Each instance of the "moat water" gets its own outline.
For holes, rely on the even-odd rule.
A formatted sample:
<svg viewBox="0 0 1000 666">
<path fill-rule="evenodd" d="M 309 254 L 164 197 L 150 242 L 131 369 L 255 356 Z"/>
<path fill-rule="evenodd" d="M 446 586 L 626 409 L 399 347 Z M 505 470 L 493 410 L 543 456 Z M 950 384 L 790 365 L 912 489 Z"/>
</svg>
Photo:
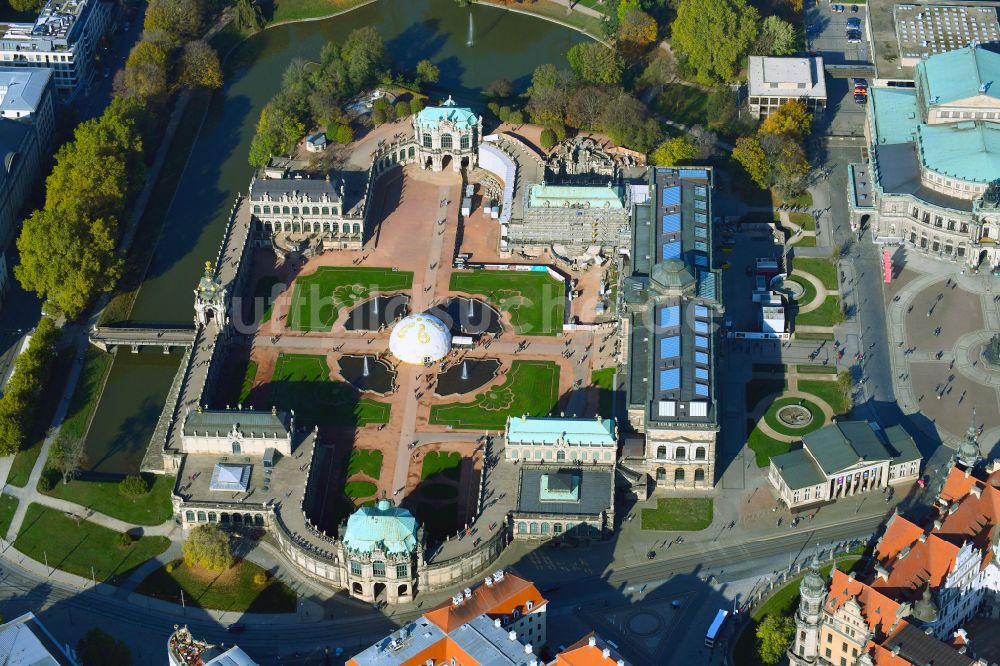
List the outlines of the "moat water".
<svg viewBox="0 0 1000 666">
<path fill-rule="evenodd" d="M 293 59 L 316 60 L 326 41 L 342 41 L 351 30 L 371 24 L 383 35 L 391 58 L 405 68 L 426 57 L 442 71 L 438 91 L 464 101 L 475 101 L 484 87 L 497 78 L 511 79 L 516 90 L 526 90 L 534 67 L 549 62 L 563 65 L 568 48 L 589 38 L 579 33 L 548 21 L 496 7 L 479 5 L 457 12 L 454 0 L 381 0 L 333 19 L 281 26 L 265 31 L 238 46 L 227 61 L 225 87 L 214 96 L 170 207 L 167 224 L 134 307 L 133 322 L 190 324 L 193 316 L 193 292 L 204 261 L 216 255 L 230 208 L 237 194 L 246 192 L 252 173 L 246 157 L 261 107 L 277 92 L 283 72 Z M 89 466 L 97 472 L 122 473 L 136 469 L 154 428 L 180 355 L 124 354 L 118 355 L 88 438 Z M 474 16 L 474 46 L 468 46 L 468 11 Z"/>
</svg>

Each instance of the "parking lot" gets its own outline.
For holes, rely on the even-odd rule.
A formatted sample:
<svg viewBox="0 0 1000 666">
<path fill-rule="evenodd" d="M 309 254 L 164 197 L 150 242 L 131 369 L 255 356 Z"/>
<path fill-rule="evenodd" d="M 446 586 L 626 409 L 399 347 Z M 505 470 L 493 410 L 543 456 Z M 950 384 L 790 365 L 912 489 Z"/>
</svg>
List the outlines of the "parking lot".
<svg viewBox="0 0 1000 666">
<path fill-rule="evenodd" d="M 835 78 L 828 75 L 826 79 L 828 100 L 826 109 L 824 114 L 816 116 L 814 125 L 817 135 L 852 137 L 863 137 L 864 129 L 866 105 L 855 103 L 853 91 L 853 78 Z"/>
<path fill-rule="evenodd" d="M 868 41 L 867 8 L 865 4 L 855 5 L 848 3 L 831 3 L 826 0 L 818 0 L 817 4 L 811 4 L 805 11 L 806 38 L 808 50 L 822 56 L 827 65 L 856 64 L 871 64 L 871 55 Z M 846 36 L 847 22 L 850 17 L 860 18 L 861 23 L 862 42 L 854 44 L 848 43 Z M 838 13 L 832 11 L 833 4 L 842 4 L 845 8 L 844 12 Z M 857 6 L 857 12 L 851 11 Z"/>
</svg>

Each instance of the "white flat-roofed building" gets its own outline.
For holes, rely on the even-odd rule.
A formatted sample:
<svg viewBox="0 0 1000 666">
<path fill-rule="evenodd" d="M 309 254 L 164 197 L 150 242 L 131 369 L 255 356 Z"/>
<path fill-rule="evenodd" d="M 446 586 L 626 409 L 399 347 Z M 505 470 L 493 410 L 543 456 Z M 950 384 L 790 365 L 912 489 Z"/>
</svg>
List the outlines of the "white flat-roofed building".
<svg viewBox="0 0 1000 666">
<path fill-rule="evenodd" d="M 0 662 L 6 666 L 78 666 L 78 662 L 71 656 L 72 652 L 68 646 L 60 643 L 32 613 L 28 612 L 0 626 Z"/>
<path fill-rule="evenodd" d="M 110 26 L 113 4 L 100 0 L 48 0 L 34 23 L 11 23 L 6 25 L 0 40 L 0 65 L 30 68 L 48 68 L 54 70 L 54 84 L 59 95 L 67 100 L 73 98 L 93 78 L 93 59 L 99 40 Z"/>
<path fill-rule="evenodd" d="M 823 57 L 776 57 L 750 56 L 748 61 L 749 109 L 753 117 L 764 118 L 786 102 L 793 99 L 798 99 L 804 102 L 809 110 L 814 113 L 825 110 L 827 99 Z"/>
</svg>

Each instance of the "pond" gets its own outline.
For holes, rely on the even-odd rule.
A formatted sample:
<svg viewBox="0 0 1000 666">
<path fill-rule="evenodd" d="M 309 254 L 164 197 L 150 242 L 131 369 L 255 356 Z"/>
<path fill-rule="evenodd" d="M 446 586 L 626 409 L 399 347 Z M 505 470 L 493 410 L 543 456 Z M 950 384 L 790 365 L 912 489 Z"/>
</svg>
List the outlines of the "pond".
<svg viewBox="0 0 1000 666">
<path fill-rule="evenodd" d="M 326 41 L 342 41 L 351 30 L 372 24 L 382 35 L 393 60 L 410 68 L 418 60 L 428 58 L 440 68 L 439 92 L 464 100 L 475 100 L 483 88 L 497 78 L 508 78 L 523 92 L 535 67 L 546 62 L 563 63 L 570 46 L 588 40 L 583 34 L 550 22 L 491 6 L 478 5 L 460 11 L 453 0 L 381 0 L 333 19 L 280 26 L 269 29 L 238 46 L 227 61 L 225 87 L 213 98 L 171 204 L 165 228 L 132 312 L 133 322 L 190 324 L 193 314 L 192 290 L 201 274 L 203 261 L 216 255 L 230 209 L 237 193 L 246 192 L 252 173 L 246 157 L 261 107 L 278 91 L 282 74 L 293 59 L 315 60 Z M 146 409 L 146 401 L 137 410 L 128 405 L 101 404 L 92 429 L 102 437 L 87 446 L 102 449 L 114 445 L 118 451 L 135 451 L 140 458 L 158 418 L 159 409 Z M 162 406 L 170 381 L 148 382 L 148 371 L 134 357 L 125 364 L 117 361 L 108 382 L 107 395 L 143 395 Z M 474 47 L 467 46 L 470 11 L 473 17 Z M 95 459 L 106 459 L 102 451 L 91 451 Z M 148 394 L 155 387 L 157 395 Z"/>
</svg>

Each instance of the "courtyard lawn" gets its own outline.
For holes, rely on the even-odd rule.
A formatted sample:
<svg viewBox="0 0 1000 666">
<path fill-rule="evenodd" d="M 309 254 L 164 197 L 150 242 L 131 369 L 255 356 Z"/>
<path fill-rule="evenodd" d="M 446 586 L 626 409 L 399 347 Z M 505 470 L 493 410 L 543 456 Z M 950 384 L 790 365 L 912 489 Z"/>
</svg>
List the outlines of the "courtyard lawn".
<svg viewBox="0 0 1000 666">
<path fill-rule="evenodd" d="M 504 429 L 508 415 L 548 416 L 556 406 L 559 396 L 559 365 L 549 361 L 515 361 L 502 384 L 477 395 L 472 403 L 449 403 L 431 406 L 429 423 L 439 425 L 449 425 L 457 429 L 498 430 Z"/>
<path fill-rule="evenodd" d="M 240 390 L 239 399 L 239 404 L 247 404 L 251 392 L 258 368 L 258 365 L 255 361 L 251 360 L 246 364 Z"/>
<path fill-rule="evenodd" d="M 349 458 L 347 475 L 349 477 L 359 473 L 362 473 L 375 480 L 379 478 L 383 460 L 383 456 L 382 451 L 366 449 L 353 449 Z"/>
<path fill-rule="evenodd" d="M 793 397 L 776 399 L 769 407 L 764 415 L 764 419 L 769 426 L 778 433 L 791 436 L 800 436 L 817 430 L 825 424 L 825 418 L 821 408 L 811 401 Z M 788 405 L 800 405 L 809 411 L 812 419 L 808 424 L 800 428 L 791 427 L 786 425 L 779 419 L 777 414 L 780 409 Z"/>
<path fill-rule="evenodd" d="M 685 85 L 681 83 L 670 83 L 663 86 L 662 92 L 658 95 L 655 101 L 655 111 L 669 120 L 689 126 L 698 124 L 704 126 L 708 123 L 706 109 L 709 93 L 697 87 Z"/>
<path fill-rule="evenodd" d="M 796 371 L 800 374 L 819 374 L 821 375 L 836 374 L 836 369 L 834 366 L 816 365 L 796 365 Z"/>
<path fill-rule="evenodd" d="M 14 544 L 19 551 L 39 562 L 44 562 L 47 556 L 48 565 L 90 579 L 92 566 L 96 580 L 115 582 L 126 576 L 132 569 L 165 551 L 170 545 L 169 539 L 161 536 L 151 536 L 141 537 L 128 546 L 120 544 L 120 533 L 85 520 L 78 521 L 59 510 L 33 503 L 28 506 L 25 517 Z"/>
<path fill-rule="evenodd" d="M 767 435 L 757 427 L 754 427 L 747 439 L 747 446 L 754 452 L 756 464 L 759 468 L 767 467 L 772 456 L 778 455 L 786 453 L 790 450 L 790 443 L 776 440 Z"/>
<path fill-rule="evenodd" d="M 813 236 L 807 236 L 801 235 L 797 237 L 794 237 L 790 240 L 789 245 L 793 245 L 797 247 L 816 247 L 816 238 Z"/>
<path fill-rule="evenodd" d="M 796 283 L 802 287 L 803 293 L 795 302 L 800 308 L 814 301 L 817 296 L 817 291 L 814 285 L 807 279 L 796 275 L 792 275 L 787 278 Z"/>
<path fill-rule="evenodd" d="M 823 326 L 832 327 L 844 321 L 844 317 L 839 296 L 831 295 L 826 298 L 821 306 L 815 309 L 805 313 L 795 315 L 795 324 L 805 326 Z"/>
<path fill-rule="evenodd" d="M 646 530 L 685 531 L 697 531 L 705 529 L 711 524 L 713 516 L 713 500 L 709 498 L 659 498 L 657 502 L 657 508 L 641 508 L 641 529 Z"/>
<path fill-rule="evenodd" d="M 800 391 L 809 393 L 826 402 L 833 410 L 835 416 L 840 416 L 846 414 L 850 409 L 850 404 L 849 397 L 838 381 L 814 380 L 804 380 L 800 379 L 798 382 L 798 387 Z"/>
<path fill-rule="evenodd" d="M 604 418 L 614 418 L 614 387 L 615 367 L 593 370 L 591 380 L 592 385 L 597 387 L 599 392 L 598 397 L 598 413 Z"/>
<path fill-rule="evenodd" d="M 162 475 L 146 475 L 146 479 L 151 482 L 150 491 L 145 495 L 133 498 L 122 493 L 117 482 L 75 479 L 64 485 L 60 479 L 46 495 L 72 502 L 81 506 L 126 522 L 138 525 L 159 525 L 169 520 L 172 515 L 171 494 L 174 484 L 174 477 Z"/>
<path fill-rule="evenodd" d="M 18 499 L 12 495 L 0 494 L 0 538 L 6 538 L 6 534 L 11 524 L 13 517 L 18 505 Z"/>
<path fill-rule="evenodd" d="M 797 332 L 793 335 L 796 340 L 832 341 L 836 338 L 832 332 Z"/>
<path fill-rule="evenodd" d="M 295 409 L 298 422 L 309 427 L 314 425 L 327 426 L 354 427 L 388 422 L 392 405 L 366 398 L 359 398 L 357 391 L 348 384 L 331 380 L 325 356 L 298 354 L 280 354 L 277 360 L 274 373 L 269 383 L 272 404 L 282 409 Z"/>
<path fill-rule="evenodd" d="M 88 347 L 83 367 L 67 411 L 66 417 L 61 426 L 60 432 L 70 438 L 83 438 L 88 428 L 90 418 L 97 405 L 106 374 L 109 372 L 114 358 L 112 354 L 101 351 L 93 347 Z"/>
<path fill-rule="evenodd" d="M 461 454 L 457 452 L 444 452 L 432 451 L 425 456 L 422 463 L 421 474 L 421 480 L 423 481 L 436 474 L 440 473 L 445 477 L 457 481 L 460 475 Z"/>
<path fill-rule="evenodd" d="M 790 206 L 812 207 L 813 202 L 812 194 L 806 191 L 796 196 L 785 198 L 779 195 L 776 191 L 771 190 L 772 202 L 775 207 L 779 206 L 784 203 Z"/>
<path fill-rule="evenodd" d="M 799 271 L 809 273 L 818 278 L 827 290 L 835 291 L 839 289 L 836 265 L 831 261 L 827 259 L 817 258 L 803 258 L 797 257 L 792 260 L 792 275 Z"/>
<path fill-rule="evenodd" d="M 341 308 L 350 307 L 367 300 L 377 293 L 387 293 L 409 290 L 412 286 L 413 272 L 397 271 L 390 268 L 364 267 L 319 267 L 316 272 L 296 279 L 287 324 L 290 329 L 300 331 L 329 331 L 337 319 Z"/>
<path fill-rule="evenodd" d="M 162 566 L 143 580 L 136 589 L 138 593 L 175 603 L 181 604 L 180 591 L 184 590 L 184 603 L 188 606 L 240 613 L 290 613 L 296 610 L 297 597 L 294 591 L 278 579 L 269 576 L 267 584 L 259 585 L 254 582 L 254 575 L 266 571 L 252 562 L 241 560 L 233 567 L 221 573 L 187 565 L 181 560 L 176 560 L 170 573 Z"/>
<path fill-rule="evenodd" d="M 804 231 L 815 231 L 816 225 L 815 217 L 811 213 L 797 212 L 791 212 L 788 215 L 790 221 L 800 227 Z"/>
<path fill-rule="evenodd" d="M 377 488 L 376 484 L 366 481 L 350 481 L 345 484 L 344 489 L 344 494 L 353 500 L 358 500 L 367 498 L 375 495 Z"/>
<path fill-rule="evenodd" d="M 547 272 L 535 271 L 525 272 L 481 270 L 452 273 L 449 289 L 463 293 L 484 295 L 490 303 L 508 313 L 516 333 L 523 335 L 555 335 L 563 330 L 565 304 L 565 285 L 549 276 Z"/>
</svg>

